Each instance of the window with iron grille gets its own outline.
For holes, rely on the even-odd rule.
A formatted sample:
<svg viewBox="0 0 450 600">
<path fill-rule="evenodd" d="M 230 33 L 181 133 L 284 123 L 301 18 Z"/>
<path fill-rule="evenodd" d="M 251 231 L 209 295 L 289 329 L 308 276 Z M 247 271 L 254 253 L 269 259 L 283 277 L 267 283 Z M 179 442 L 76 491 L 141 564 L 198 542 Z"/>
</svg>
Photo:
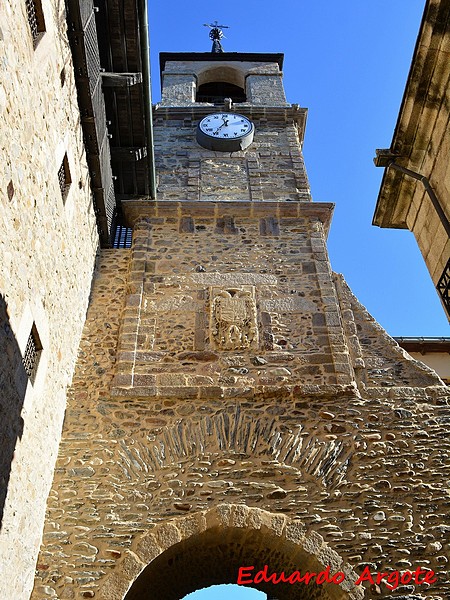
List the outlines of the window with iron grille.
<svg viewBox="0 0 450 600">
<path fill-rule="evenodd" d="M 41 0 L 25 0 L 26 4 L 27 15 L 28 21 L 30 28 L 34 47 L 36 47 L 38 43 L 45 31 L 45 24 Z"/>
<path fill-rule="evenodd" d="M 26 373 L 32 383 L 34 383 L 35 378 L 40 357 L 43 349 L 38 333 L 35 323 L 33 324 L 26 346 L 22 361 Z"/>
<path fill-rule="evenodd" d="M 113 246 L 115 248 L 131 248 L 132 238 L 132 229 L 126 227 L 122 225 L 117 225 L 116 227 Z"/>
<path fill-rule="evenodd" d="M 60 167 L 58 171 L 58 177 L 59 185 L 63 201 L 65 201 L 67 197 L 71 183 L 71 179 L 68 160 L 66 153 Z"/>
<path fill-rule="evenodd" d="M 448 315 L 450 316 L 450 258 L 437 284 L 436 288 L 441 298 Z"/>
</svg>

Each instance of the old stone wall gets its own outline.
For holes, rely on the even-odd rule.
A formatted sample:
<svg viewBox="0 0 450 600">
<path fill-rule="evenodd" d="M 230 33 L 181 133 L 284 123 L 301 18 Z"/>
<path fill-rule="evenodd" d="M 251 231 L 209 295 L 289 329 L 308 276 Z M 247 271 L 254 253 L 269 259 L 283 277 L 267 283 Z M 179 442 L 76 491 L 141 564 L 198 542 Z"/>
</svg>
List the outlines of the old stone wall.
<svg viewBox="0 0 450 600">
<path fill-rule="evenodd" d="M 229 155 L 204 150 L 194 141 L 197 121 L 216 109 L 192 102 L 195 62 L 173 64 L 165 84 L 174 96 L 155 110 L 155 134 L 159 189 L 159 200 L 131 199 L 121 202 L 126 220 L 134 227 L 132 251 L 107 251 L 102 253 L 69 398 L 32 599 L 63 599 L 138 600 L 144 594 L 154 600 L 179 600 L 183 593 L 218 582 L 236 582 L 239 563 L 252 557 L 280 569 L 342 568 L 348 576 L 345 586 L 312 586 L 300 594 L 306 598 L 346 600 L 372 596 L 444 600 L 447 590 L 448 496 L 443 482 L 448 475 L 450 447 L 446 430 L 450 416 L 448 390 L 435 373 L 406 356 L 356 301 L 340 277 L 332 275 L 325 242 L 333 206 L 312 203 L 301 154 L 306 111 L 294 105 L 279 105 L 268 90 L 270 106 L 259 106 L 255 96 L 244 111 L 256 124 L 255 141 L 246 152 Z M 355 588 L 355 576 L 367 566 L 373 572 L 422 568 L 437 573 L 432 585 L 404 583 L 392 590 L 383 583 Z M 242 67 L 249 83 L 281 81 L 269 63 L 258 74 L 248 65 Z M 296 588 L 285 586 L 274 591 L 279 600 L 295 598 Z"/>
<path fill-rule="evenodd" d="M 201 148 L 196 141 L 196 129 L 198 121 L 205 115 L 196 111 L 188 118 L 183 114 L 157 107 L 155 111 L 155 147 L 158 178 L 158 199 L 163 200 L 191 200 L 210 201 L 214 200 L 289 201 L 306 201 L 311 199 L 308 181 L 301 152 L 298 131 L 293 121 L 286 125 L 286 112 L 275 113 L 254 111 L 255 117 L 245 112 L 255 123 L 255 138 L 250 150 L 230 154 L 219 153 Z"/>
<path fill-rule="evenodd" d="M 448 77 L 447 55 L 450 42 L 448 24 L 443 26 L 448 16 L 448 7 L 443 3 L 430 2 L 424 25 L 418 44 L 416 62 L 413 66 L 410 77 L 413 77 L 405 99 L 404 114 L 411 120 L 407 123 L 402 122 L 398 134 L 400 140 L 404 139 L 405 143 L 399 143 L 395 150 L 400 156 L 409 155 L 409 160 L 405 166 L 427 177 L 447 218 L 450 219 L 450 204 L 448 200 L 450 191 L 450 170 L 448 162 L 449 150 L 450 113 L 447 99 Z M 408 227 L 414 234 L 433 281 L 436 285 L 450 257 L 450 239 L 421 181 L 417 182 L 406 176 L 403 181 L 405 202 L 405 221 Z M 404 161 L 398 163 L 403 165 Z"/>
<path fill-rule="evenodd" d="M 164 209 L 170 216 L 148 217 L 137 223 L 135 229 L 129 293 L 121 334 L 114 394 L 155 395 L 182 397 L 256 395 L 271 387 L 317 384 L 351 384 L 352 371 L 328 261 L 322 224 L 317 215 L 321 210 L 329 218 L 330 207 L 308 203 L 283 204 L 269 203 L 235 205 L 235 204 L 184 203 L 155 204 L 154 212 L 162 215 Z"/>
<path fill-rule="evenodd" d="M 257 222 L 236 217 L 234 226 L 239 233 L 214 231 L 218 222 L 194 220 L 194 229 L 175 236 L 181 221 L 172 217 L 150 222 L 143 220 L 136 229 L 133 250 L 103 252 L 69 400 L 33 598 L 121 598 L 144 566 L 164 550 L 173 548 L 172 558 L 181 539 L 193 535 L 203 514 L 224 503 L 257 508 L 293 520 L 307 538 L 317 542 L 306 545 L 307 555 L 300 552 L 294 567 L 305 570 L 312 559 L 335 564 L 332 555 L 359 572 L 368 564 L 372 571 L 415 569 L 420 566 L 437 574 L 437 582 L 429 586 L 401 585 L 391 592 L 383 583 L 365 594 L 445 600 L 447 589 L 448 497 L 441 483 L 448 477 L 450 447 L 446 427 L 450 416 L 448 391 L 435 375 L 401 353 L 396 355 L 387 334 L 372 324 L 362 327 L 367 317 L 340 280 L 320 271 L 320 258 L 310 261 L 313 239 L 308 241 L 301 233 L 308 229 L 307 220 L 296 229 L 289 219 L 280 220 L 281 237 L 260 237 L 256 244 Z M 315 314 L 327 315 L 329 308 L 342 321 L 350 361 L 367 361 L 370 370 L 375 355 L 387 371 L 383 379 L 372 375 L 349 384 L 327 381 L 322 359 L 317 364 L 322 382 L 314 380 L 314 373 L 297 373 L 298 385 L 287 388 L 280 381 L 260 387 L 258 393 L 242 393 L 249 385 L 247 371 L 253 375 L 258 367 L 260 378 L 273 369 L 291 369 L 286 357 L 296 348 L 280 346 L 275 353 L 262 347 L 255 351 L 231 352 L 223 348 L 194 350 L 197 337 L 186 333 L 194 325 L 188 311 L 205 300 L 197 296 L 195 278 L 226 271 L 227 258 L 233 247 L 235 270 L 228 270 L 238 276 L 244 259 L 238 261 L 237 251 L 251 254 L 261 269 L 269 271 L 269 265 L 258 259 L 258 242 L 269 262 L 272 276 L 281 278 L 270 304 L 288 345 L 297 344 L 297 352 L 305 357 L 319 344 L 326 348 L 336 337 L 326 324 L 307 320 Z M 209 379 L 220 360 L 233 380 L 233 394 L 209 387 Z M 179 567 L 176 577 L 178 582 L 196 581 L 202 553 L 191 546 L 189 566 Z M 126 384 L 118 377 L 130 360 L 148 371 L 138 376 L 153 379 L 145 390 L 144 380 L 134 379 Z M 247 538 L 248 543 L 258 544 L 257 554 L 267 541 L 268 557 L 279 557 L 283 544 L 282 524 L 276 541 Z M 139 289 L 147 294 L 148 315 L 162 323 L 152 330 L 142 314 L 138 318 L 144 329 L 137 333 L 136 307 L 144 308 Z M 196 377 L 197 393 L 182 394 L 180 378 Z M 140 355 L 130 356 L 125 346 L 130 340 L 139 346 Z M 329 293 L 322 295 L 317 282 L 325 276 Z M 401 372 L 400 386 L 391 370 L 395 363 Z M 297 298 L 298 312 L 283 312 Z M 239 527 L 249 527 L 252 521 L 234 518 Z M 168 378 L 173 388 L 153 385 Z M 293 321 L 304 333 L 296 340 Z M 303 248 L 301 261 L 290 251 Z M 223 553 L 231 534 L 223 533 Z M 215 264 L 215 269 L 196 270 L 198 266 Z M 236 582 L 237 574 L 230 569 L 226 576 Z M 154 348 L 143 349 L 152 335 Z M 278 354 L 284 363 L 270 364 Z M 266 295 L 272 286 L 270 281 L 263 288 Z M 180 516 L 191 515 L 192 520 L 180 521 Z M 254 235 L 250 244 L 245 244 L 246 236 Z M 278 275 L 275 258 L 281 261 Z"/>
<path fill-rule="evenodd" d="M 415 177 L 400 173 L 393 165 L 385 171 L 374 219 L 381 227 L 406 228 L 413 232 L 435 286 L 437 285 L 450 259 L 450 239 L 443 222 L 450 220 L 450 169 L 448 160 L 450 149 L 449 135 L 450 129 L 450 118 L 448 84 L 450 74 L 448 56 L 450 45 L 450 15 L 448 3 L 439 0 L 429 0 L 426 4 L 401 107 L 391 146 L 391 152 L 397 166 L 406 168 L 415 173 Z M 443 213 L 442 219 L 425 188 L 425 182 L 430 186 Z M 448 275 L 447 271 L 441 291 L 445 291 Z M 448 306 L 445 311 L 450 316 Z"/>
<path fill-rule="evenodd" d="M 162 80 L 162 106 L 183 106 L 196 105 L 195 99 L 198 87 L 204 83 L 213 81 L 229 82 L 242 88 L 247 96 L 247 102 L 257 105 L 274 106 L 287 106 L 282 80 L 282 74 L 277 63 L 238 61 L 231 59 L 227 61 L 187 61 L 179 60 L 166 62 L 161 76 Z M 242 106 L 249 106 L 245 102 Z"/>
<path fill-rule="evenodd" d="M 1 522 L 0 543 L 0 598 L 28 599 L 33 584 L 35 564 L 42 532 L 46 499 L 51 485 L 65 407 L 65 390 L 71 380 L 86 312 L 98 240 L 82 139 L 71 55 L 66 34 L 64 3 L 47 0 L 42 1 L 45 29 L 34 45 L 26 14 L 26 3 L 8 0 L 0 4 L 0 292 L 1 296 L 0 347 L 1 398 L 0 403 L 0 480 Z M 39 363 L 32 383 L 22 365 L 22 357 L 34 322 L 42 347 Z M 64 163 L 64 188 L 60 189 L 58 173 Z"/>
</svg>

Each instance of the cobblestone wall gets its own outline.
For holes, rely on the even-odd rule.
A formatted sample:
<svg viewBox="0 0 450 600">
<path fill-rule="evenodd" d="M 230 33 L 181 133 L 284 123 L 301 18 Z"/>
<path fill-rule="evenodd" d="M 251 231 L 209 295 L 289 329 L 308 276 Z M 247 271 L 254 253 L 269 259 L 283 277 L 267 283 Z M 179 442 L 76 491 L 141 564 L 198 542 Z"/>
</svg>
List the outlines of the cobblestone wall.
<svg viewBox="0 0 450 600">
<path fill-rule="evenodd" d="M 2 523 L 0 537 L 0 598 L 28 599 L 33 584 L 35 564 L 42 532 L 46 499 L 51 485 L 65 407 L 65 390 L 71 379 L 86 312 L 97 245 L 97 234 L 82 140 L 71 56 L 67 39 L 63 3 L 47 1 L 42 2 L 46 29 L 34 46 L 26 14 L 26 3 L 7 1 L 0 4 L 0 293 L 0 375 L 1 381 L 0 416 L 0 494 Z M 42 347 L 39 364 L 32 384 L 26 374 L 21 360 L 34 322 Z M 61 191 L 57 176 L 65 157 L 72 183 Z"/>
<path fill-rule="evenodd" d="M 298 204 L 278 210 L 278 215 L 273 216 L 273 204 L 260 204 L 256 218 L 241 207 L 241 214 L 233 218 L 235 206 L 183 203 L 183 210 L 196 216 L 146 218 L 136 226 L 130 276 L 131 285 L 120 340 L 117 375 L 114 381 L 116 394 L 177 396 L 181 398 L 243 395 L 257 395 L 272 387 L 317 384 L 351 383 L 352 379 L 348 353 L 339 319 L 321 223 L 316 217 L 308 216 L 309 203 L 301 210 Z M 221 324 L 219 312 L 227 310 L 229 304 L 231 310 L 244 311 L 242 318 L 252 321 L 241 326 L 238 316 L 235 321 L 236 339 L 231 339 Z"/>
<path fill-rule="evenodd" d="M 384 584 L 372 587 L 372 593 L 395 597 L 444 599 L 446 595 L 448 497 L 440 485 L 447 475 L 450 448 L 445 426 L 450 416 L 447 390 L 429 370 L 402 354 L 351 295 L 342 281 L 336 278 L 334 308 L 342 320 L 348 345 L 352 330 L 356 332 L 363 362 L 377 359 L 386 376 L 347 385 L 303 379 L 290 390 L 279 383 L 262 389 L 260 395 L 239 395 L 240 373 L 228 374 L 238 379 L 234 394 L 208 394 L 208 373 L 203 375 L 204 393 L 187 397 L 178 391 L 172 396 L 163 389 L 152 398 L 145 392 L 111 396 L 111 383 L 122 367 L 115 360 L 115 348 L 128 325 L 137 321 L 128 311 L 139 280 L 134 269 L 142 253 L 142 235 L 150 226 L 146 221 L 135 233 L 134 258 L 125 251 L 104 254 L 86 327 L 65 421 L 65 430 L 49 505 L 43 546 L 33 598 L 121 598 L 148 561 L 180 540 L 170 536 L 155 555 L 142 537 L 156 532 L 158 524 L 176 523 L 181 515 L 198 515 L 226 502 L 253 507 L 300 521 L 307 535 L 319 535 L 325 545 L 360 574 L 366 564 L 374 571 L 428 568 L 436 572 L 439 580 L 425 591 L 423 586 L 401 585 L 392 592 Z M 189 303 L 189 292 L 169 283 L 167 278 L 180 276 L 171 262 L 178 254 L 167 233 L 176 223 L 152 223 L 153 259 L 165 247 L 154 273 L 160 273 L 159 306 L 173 309 L 166 327 L 189 326 L 190 320 L 176 310 L 176 298 L 169 298 L 174 291 L 184 307 Z M 149 352 L 146 365 L 153 378 L 177 361 L 182 373 L 198 360 L 206 372 L 216 359 L 203 349 L 203 360 L 192 348 L 178 349 L 178 338 L 165 330 L 159 340 L 172 348 Z M 194 539 L 189 562 L 176 576 L 185 582 L 198 576 Z M 304 310 L 323 301 L 303 273 Z M 180 269 L 200 264 L 188 255 L 196 234 L 182 236 L 185 253 Z M 257 353 L 262 373 L 272 352 L 260 349 Z M 211 230 L 198 247 L 213 252 Z M 305 570 L 314 551 L 309 558 L 297 556 L 296 568 Z M 243 368 L 236 355 L 230 354 L 229 370 Z M 305 341 L 316 343 L 312 329 L 305 332 Z M 394 364 L 401 373 L 401 386 L 395 383 Z M 312 242 L 307 242 L 303 265 L 307 264 Z M 333 337 L 330 330 L 321 332 L 323 343 Z M 290 235 L 303 245 L 300 231 Z M 229 581 L 236 581 L 237 573 L 228 571 Z M 311 278 L 318 279 L 316 261 Z M 279 348 L 284 359 L 291 350 Z M 270 239 L 268 244 L 281 244 L 281 239 Z M 223 267 L 226 251 L 219 258 Z"/>
</svg>

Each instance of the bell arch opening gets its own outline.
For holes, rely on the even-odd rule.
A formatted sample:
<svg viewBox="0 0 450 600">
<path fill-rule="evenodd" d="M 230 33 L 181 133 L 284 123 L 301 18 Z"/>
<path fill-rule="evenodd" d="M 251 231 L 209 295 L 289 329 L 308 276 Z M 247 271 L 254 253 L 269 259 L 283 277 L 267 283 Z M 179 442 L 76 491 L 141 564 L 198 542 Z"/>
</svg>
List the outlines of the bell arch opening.
<svg viewBox="0 0 450 600">
<path fill-rule="evenodd" d="M 126 594 L 125 600 L 180 600 L 190 593 L 209 586 L 226 583 L 238 583 L 241 576 L 241 582 L 280 600 L 343 600 L 351 597 L 336 583 L 317 584 L 313 576 L 309 583 L 299 582 L 295 583 L 266 581 L 271 574 L 276 573 L 278 578 L 283 571 L 287 577 L 297 571 L 303 576 L 307 573 L 320 574 L 330 565 L 324 565 L 314 556 L 287 539 L 259 530 L 245 528 L 216 526 L 201 533 L 189 537 L 171 546 L 145 567 Z M 258 572 L 266 573 L 266 576 L 258 576 Z M 334 575 L 332 566 L 329 574 Z"/>
<path fill-rule="evenodd" d="M 235 103 L 239 103 L 246 102 L 246 97 L 244 89 L 236 85 L 227 82 L 219 81 L 217 82 L 211 82 L 200 85 L 197 89 L 196 102 L 205 102 L 217 104 L 223 102 L 225 98 L 230 98 Z"/>
<path fill-rule="evenodd" d="M 235 103 L 239 103 L 246 102 L 245 79 L 243 74 L 237 69 L 225 66 L 210 68 L 198 74 L 197 83 L 196 102 L 223 103 L 225 98 L 230 98 Z"/>
</svg>

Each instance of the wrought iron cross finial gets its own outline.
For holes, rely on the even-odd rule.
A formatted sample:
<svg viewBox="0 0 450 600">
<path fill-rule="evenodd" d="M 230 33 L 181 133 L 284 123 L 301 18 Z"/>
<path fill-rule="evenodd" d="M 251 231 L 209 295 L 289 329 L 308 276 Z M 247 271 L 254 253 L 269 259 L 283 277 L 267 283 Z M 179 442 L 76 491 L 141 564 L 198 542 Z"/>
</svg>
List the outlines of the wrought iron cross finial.
<svg viewBox="0 0 450 600">
<path fill-rule="evenodd" d="M 217 20 L 212 24 L 203 24 L 210 28 L 209 36 L 213 43 L 211 52 L 216 53 L 220 53 L 224 51 L 220 41 L 224 36 L 222 29 L 227 28 L 229 26 L 219 25 Z"/>
</svg>

